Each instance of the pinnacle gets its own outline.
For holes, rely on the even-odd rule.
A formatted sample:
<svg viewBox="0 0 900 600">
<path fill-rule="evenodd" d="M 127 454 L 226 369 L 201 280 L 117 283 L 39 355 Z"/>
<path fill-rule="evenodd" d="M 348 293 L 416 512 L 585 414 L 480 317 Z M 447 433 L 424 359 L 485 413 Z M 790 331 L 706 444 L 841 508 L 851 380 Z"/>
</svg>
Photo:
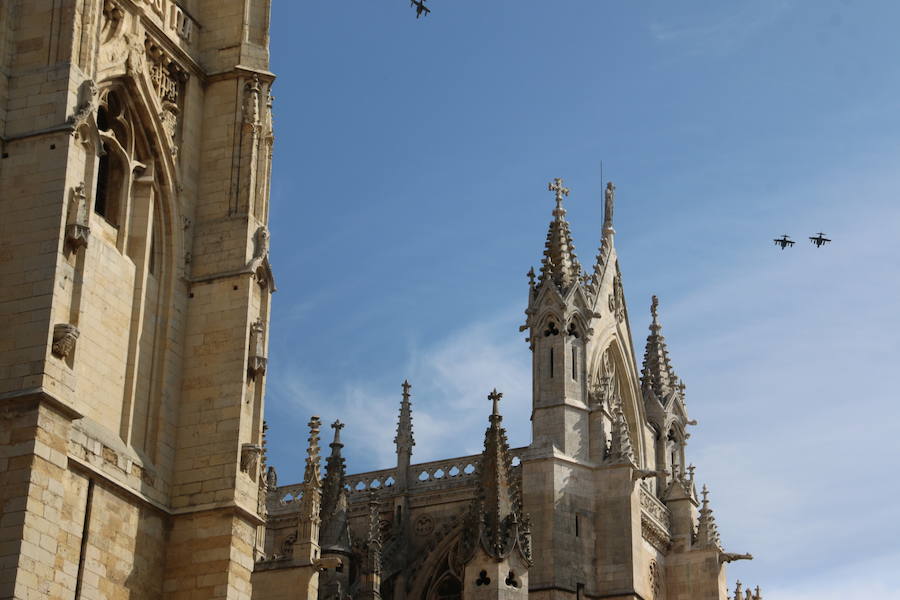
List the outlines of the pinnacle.
<svg viewBox="0 0 900 600">
<path fill-rule="evenodd" d="M 607 455 L 607 461 L 614 463 L 623 462 L 627 462 L 636 463 L 626 419 L 620 406 L 616 406 L 613 412 L 611 440 Z"/>
<path fill-rule="evenodd" d="M 658 318 L 658 312 L 659 302 L 658 297 L 653 295 L 651 305 L 651 323 L 649 327 L 650 333 L 647 338 L 641 373 L 641 385 L 644 390 L 650 389 L 661 402 L 665 402 L 666 398 L 673 392 L 682 390 L 683 384 L 676 375 L 671 365 L 668 349 L 664 337 L 661 333 L 662 328 Z"/>
<path fill-rule="evenodd" d="M 555 192 L 556 207 L 553 212 L 553 219 L 550 223 L 545 244 L 544 256 L 539 277 L 540 284 L 550 281 L 554 283 L 560 291 L 568 290 L 571 286 L 580 282 L 582 270 L 577 258 L 568 223 L 565 218 L 566 211 L 562 204 L 563 198 L 568 195 L 569 190 L 563 186 L 562 179 L 558 178 L 548 185 L 548 189 Z"/>
<path fill-rule="evenodd" d="M 499 412 L 499 404 L 502 394 L 495 389 L 487 397 L 492 403 L 492 412 L 489 419 L 490 423 L 485 433 L 484 449 L 477 468 L 478 493 L 470 508 L 469 518 L 471 522 L 466 526 L 474 532 L 481 531 L 478 535 L 470 538 L 468 552 L 474 552 L 474 545 L 480 540 L 483 550 L 498 560 L 511 550 L 514 544 L 518 544 L 525 558 L 530 561 L 529 546 L 522 539 L 526 534 L 527 525 L 519 513 L 521 502 L 518 488 L 510 475 L 511 459 L 505 430 L 500 425 L 502 418 Z"/>
<path fill-rule="evenodd" d="M 410 394 L 411 385 L 407 379 L 401 384 L 402 392 L 402 396 L 395 440 L 396 449 L 398 453 L 405 452 L 412 453 L 412 448 L 415 444 L 413 433 Z"/>
</svg>

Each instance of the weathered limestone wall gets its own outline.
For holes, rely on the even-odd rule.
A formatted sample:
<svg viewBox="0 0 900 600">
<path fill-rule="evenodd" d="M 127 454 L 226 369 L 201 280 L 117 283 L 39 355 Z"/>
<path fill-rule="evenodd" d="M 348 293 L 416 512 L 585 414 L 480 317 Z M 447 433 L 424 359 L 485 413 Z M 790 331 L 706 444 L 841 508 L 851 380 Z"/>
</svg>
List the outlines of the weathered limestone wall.
<svg viewBox="0 0 900 600">
<path fill-rule="evenodd" d="M 258 484 L 269 302 L 274 285 L 267 257 L 268 182 L 272 141 L 268 60 L 269 0 L 7 0 L 0 4 L 0 352 L 0 598 L 81 598 L 248 598 L 259 517 Z M 111 193 L 100 189 L 104 160 L 123 165 Z M 252 323 L 257 324 L 254 371 L 248 370 Z M 101 214 L 98 201 L 105 192 L 120 208 Z M 62 339 L 54 330 L 78 332 Z"/>
</svg>

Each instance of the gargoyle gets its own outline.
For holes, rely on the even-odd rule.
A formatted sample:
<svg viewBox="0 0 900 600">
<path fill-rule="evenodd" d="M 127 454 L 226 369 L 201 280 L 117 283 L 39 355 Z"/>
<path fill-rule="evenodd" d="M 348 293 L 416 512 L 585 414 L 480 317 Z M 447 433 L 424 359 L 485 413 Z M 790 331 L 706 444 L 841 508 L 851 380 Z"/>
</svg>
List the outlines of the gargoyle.
<svg viewBox="0 0 900 600">
<path fill-rule="evenodd" d="M 719 557 L 720 564 L 728 563 L 740 560 L 752 560 L 753 558 L 752 554 L 748 553 L 744 554 L 722 552 Z"/>
<path fill-rule="evenodd" d="M 632 476 L 634 481 L 644 480 L 645 479 L 656 476 L 662 476 L 666 477 L 670 473 L 666 470 L 657 470 L 639 469 L 635 469 Z"/>
</svg>

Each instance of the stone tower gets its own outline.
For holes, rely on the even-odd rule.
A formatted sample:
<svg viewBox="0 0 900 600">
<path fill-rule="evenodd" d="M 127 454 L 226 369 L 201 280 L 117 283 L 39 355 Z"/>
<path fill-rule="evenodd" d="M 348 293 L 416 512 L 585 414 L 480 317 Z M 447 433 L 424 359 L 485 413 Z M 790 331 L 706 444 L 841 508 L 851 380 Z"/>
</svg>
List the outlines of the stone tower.
<svg viewBox="0 0 900 600">
<path fill-rule="evenodd" d="M 0 502 L 3 508 L 1 598 L 249 598 L 254 553 L 262 551 L 266 485 L 260 466 L 270 296 L 275 287 L 268 257 L 268 189 L 273 138 L 268 48 L 269 0 L 6 0 L 0 4 L 0 272 L 0 444 Z"/>
</svg>

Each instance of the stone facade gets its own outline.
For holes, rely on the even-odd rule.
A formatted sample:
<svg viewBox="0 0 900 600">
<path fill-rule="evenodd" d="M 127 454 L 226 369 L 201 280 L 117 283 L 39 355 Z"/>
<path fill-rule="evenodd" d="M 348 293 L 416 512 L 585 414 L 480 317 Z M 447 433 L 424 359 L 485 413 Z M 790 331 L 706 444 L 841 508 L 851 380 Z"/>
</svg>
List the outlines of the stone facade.
<svg viewBox="0 0 900 600">
<path fill-rule="evenodd" d="M 477 600 L 559 599 L 721 600 L 727 597 L 724 563 L 750 556 L 723 552 L 706 489 L 699 496 L 684 453 L 688 426 L 684 386 L 674 373 L 659 323 L 655 297 L 642 369 L 636 363 L 612 226 L 615 187 L 608 186 L 599 255 L 589 274 L 577 261 L 562 201 L 569 192 L 558 179 L 550 185 L 556 200 L 539 275 L 531 272 L 524 329 L 533 355 L 532 444 L 509 449 L 500 412 L 501 393 L 493 391 L 482 454 L 415 464 L 410 384 L 403 382 L 394 467 L 347 475 L 339 422 L 322 467 L 319 419 L 311 418 L 304 482 L 280 486 L 265 453 L 264 397 L 270 298 L 276 288 L 268 255 L 268 201 L 273 131 L 268 46 L 270 0 L 5 0 L 0 5 L 0 442 L 0 598 L 30 599 Z M 734 599 L 751 600 L 762 597 L 737 585 Z"/>
<path fill-rule="evenodd" d="M 271 86 L 274 77 L 268 70 L 269 0 L 5 0 L 0 5 L 0 284 L 0 599 L 251 598 L 251 574 L 262 547 L 264 477 L 260 458 L 269 305 L 274 283 L 268 257 L 268 187 L 272 149 Z"/>
<path fill-rule="evenodd" d="M 395 600 L 463 600 L 502 599 L 581 600 L 585 598 L 624 600 L 726 600 L 725 564 L 751 555 L 724 552 L 705 486 L 698 495 L 693 465 L 686 464 L 685 448 L 691 424 L 685 405 L 685 385 L 675 374 L 659 320 L 659 299 L 652 297 L 650 324 L 642 364 L 638 367 L 614 240 L 613 215 L 616 188 L 610 183 L 605 190 L 605 216 L 598 254 L 590 272 L 584 271 L 576 257 L 563 202 L 569 191 L 558 178 L 548 186 L 556 199 L 539 273 L 530 272 L 525 325 L 533 360 L 532 444 L 510 450 L 500 422 L 498 391 L 487 396 L 493 403 L 483 454 L 415 464 L 411 460 L 414 444 L 410 384 L 403 382 L 396 439 L 397 463 L 393 468 L 352 475 L 346 475 L 338 421 L 321 485 L 326 490 L 317 514 L 306 500 L 311 485 L 320 486 L 318 474 L 301 483 L 279 486 L 270 466 L 265 547 L 254 573 L 254 599 L 274 598 L 275 578 L 299 568 L 297 548 L 303 523 L 312 519 L 321 525 L 318 600 L 379 597 Z M 757 600 L 762 595 L 736 584 L 735 600 Z M 371 539 L 379 539 L 378 565 L 372 566 Z M 377 591 L 368 573 L 377 571 Z M 318 457 L 318 445 L 309 452 Z"/>
</svg>

